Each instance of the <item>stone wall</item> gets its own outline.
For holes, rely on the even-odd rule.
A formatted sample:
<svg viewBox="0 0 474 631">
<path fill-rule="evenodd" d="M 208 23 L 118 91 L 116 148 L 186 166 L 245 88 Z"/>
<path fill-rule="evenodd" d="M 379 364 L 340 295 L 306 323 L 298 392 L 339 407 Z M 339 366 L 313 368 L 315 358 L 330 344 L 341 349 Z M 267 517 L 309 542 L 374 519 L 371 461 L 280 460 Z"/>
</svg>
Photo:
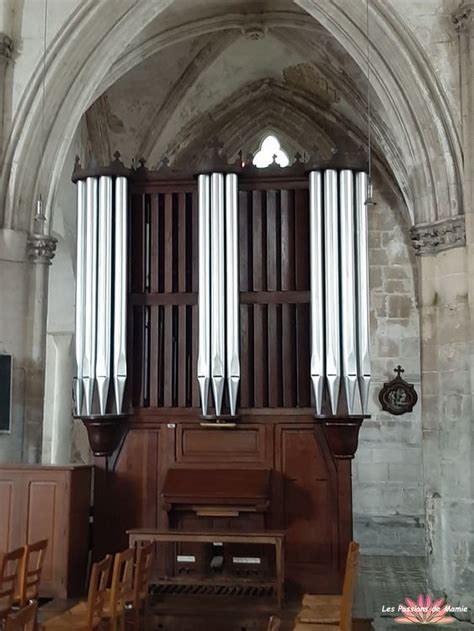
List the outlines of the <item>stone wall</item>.
<svg viewBox="0 0 474 631">
<path fill-rule="evenodd" d="M 26 234 L 11 230 L 0 230 L 0 353 L 11 354 L 13 359 L 12 386 L 11 433 L 0 433 L 0 462 L 21 462 L 22 455 L 24 428 L 25 377 L 27 365 L 25 355 L 25 338 L 27 303 L 27 293 Z"/>
<path fill-rule="evenodd" d="M 411 413 L 397 417 L 381 410 L 378 395 L 383 382 L 391 380 L 395 376 L 393 371 L 399 363 L 405 369 L 404 378 L 415 386 L 420 395 L 420 359 L 419 316 L 415 288 L 415 262 L 402 217 L 402 208 L 395 196 L 378 185 L 377 190 L 377 205 L 369 209 L 369 221 L 372 378 L 370 412 L 371 418 L 364 421 L 360 434 L 359 447 L 353 465 L 354 511 L 354 525 L 355 537 L 362 545 L 363 552 L 373 554 L 423 554 L 424 547 L 423 473 L 421 439 L 421 400 Z"/>
</svg>

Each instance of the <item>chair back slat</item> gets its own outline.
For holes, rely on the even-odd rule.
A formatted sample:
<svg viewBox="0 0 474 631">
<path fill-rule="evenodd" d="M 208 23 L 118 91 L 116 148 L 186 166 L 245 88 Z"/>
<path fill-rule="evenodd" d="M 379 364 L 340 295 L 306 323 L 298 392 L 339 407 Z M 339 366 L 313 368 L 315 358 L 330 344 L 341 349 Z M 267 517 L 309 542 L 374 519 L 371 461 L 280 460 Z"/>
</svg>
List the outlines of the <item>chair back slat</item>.
<svg viewBox="0 0 474 631">
<path fill-rule="evenodd" d="M 280 629 L 281 624 L 281 620 L 279 617 L 271 615 L 268 626 L 267 631 L 279 631 Z"/>
<path fill-rule="evenodd" d="M 359 544 L 350 541 L 347 557 L 341 602 L 340 623 L 340 631 L 351 631 L 352 627 L 352 611 L 356 580 L 358 571 L 359 561 Z"/>
<path fill-rule="evenodd" d="M 110 593 L 110 600 L 111 616 L 114 617 L 122 612 L 126 601 L 130 601 L 132 597 L 133 569 L 135 551 L 132 547 L 115 555 Z"/>
<path fill-rule="evenodd" d="M 153 559 L 153 555 L 154 543 L 148 543 L 137 548 L 136 553 L 136 562 L 133 586 L 133 606 L 138 609 L 142 600 L 146 599 L 148 592 L 148 587 Z"/>
<path fill-rule="evenodd" d="M 20 579 L 25 553 L 25 546 L 0 555 L 0 620 L 5 618 L 6 615 L 10 610 L 14 601 L 15 595 L 18 591 L 20 583 Z"/>
<path fill-rule="evenodd" d="M 100 621 L 102 616 L 112 565 L 112 556 L 108 556 L 100 562 L 93 563 L 89 585 L 88 598 L 87 627 L 88 631 L 96 628 Z"/>
<path fill-rule="evenodd" d="M 38 603 L 34 601 L 17 611 L 19 612 L 12 613 L 7 617 L 6 622 L 5 631 L 35 631 L 36 619 Z"/>
<path fill-rule="evenodd" d="M 46 550 L 48 543 L 48 539 L 44 539 L 25 546 L 25 554 L 23 564 L 18 598 L 20 606 L 25 606 L 31 600 L 37 600 L 39 596 L 40 583 L 43 569 Z"/>
</svg>

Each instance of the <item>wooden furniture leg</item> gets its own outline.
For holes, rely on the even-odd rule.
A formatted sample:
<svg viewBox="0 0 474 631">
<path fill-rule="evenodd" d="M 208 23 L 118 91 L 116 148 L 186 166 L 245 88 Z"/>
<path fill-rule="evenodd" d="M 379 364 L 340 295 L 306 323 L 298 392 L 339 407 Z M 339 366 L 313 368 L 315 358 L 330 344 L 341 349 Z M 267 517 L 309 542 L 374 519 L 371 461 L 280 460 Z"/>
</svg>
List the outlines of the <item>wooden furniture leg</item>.
<svg viewBox="0 0 474 631">
<path fill-rule="evenodd" d="M 276 544 L 275 548 L 276 554 L 276 563 L 277 585 L 277 603 L 279 608 L 281 608 L 283 604 L 284 596 L 284 578 L 285 574 L 284 569 L 284 551 L 283 540 L 279 539 Z"/>
</svg>

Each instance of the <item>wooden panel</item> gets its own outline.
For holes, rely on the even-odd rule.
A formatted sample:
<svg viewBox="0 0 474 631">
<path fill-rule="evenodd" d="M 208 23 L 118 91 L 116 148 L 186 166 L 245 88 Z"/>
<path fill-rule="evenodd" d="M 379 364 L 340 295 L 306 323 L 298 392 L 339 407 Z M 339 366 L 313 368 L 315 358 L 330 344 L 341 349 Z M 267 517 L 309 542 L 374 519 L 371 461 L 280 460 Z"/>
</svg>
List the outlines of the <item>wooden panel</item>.
<svg viewBox="0 0 474 631">
<path fill-rule="evenodd" d="M 132 402 L 135 407 L 144 407 L 144 389 L 143 385 L 144 367 L 144 351 L 145 329 L 144 309 L 141 307 L 136 307 L 131 311 L 132 323 L 132 348 L 133 348 L 131 364 L 132 375 Z"/>
<path fill-rule="evenodd" d="M 49 539 L 48 546 L 46 551 L 43 572 L 43 582 L 49 583 L 53 578 L 54 564 L 65 564 L 64 547 L 60 545 L 60 537 L 65 536 L 66 517 L 65 512 L 65 488 L 59 481 L 41 481 L 29 480 L 27 494 L 27 542 L 32 543 L 41 539 Z"/>
<path fill-rule="evenodd" d="M 269 407 L 281 407 L 282 379 L 281 328 L 281 305 L 272 304 L 268 306 L 268 329 L 267 333 L 268 337 L 267 345 L 268 351 L 268 403 Z"/>
<path fill-rule="evenodd" d="M 1 509 L 0 514 L 0 551 L 8 551 L 13 549 L 21 544 L 19 540 L 19 514 L 15 520 L 14 491 L 14 480 L 9 480 L 0 480 L 0 505 Z M 17 513 L 19 512 L 17 508 Z"/>
<path fill-rule="evenodd" d="M 115 553 L 128 545 L 127 541 L 126 530 L 130 528 L 147 527 L 157 527 L 159 465 L 158 467 L 159 430 L 138 430 L 130 429 L 126 436 L 115 466 L 115 470 L 107 473 L 103 467 L 103 459 L 98 459 L 95 474 L 95 511 L 94 534 L 94 559 L 99 559 L 109 553 Z M 113 528 L 109 527 L 113 522 Z"/>
<path fill-rule="evenodd" d="M 159 292 L 161 284 L 159 279 L 162 275 L 162 270 L 160 265 L 161 251 L 160 214 L 160 210 L 159 199 L 157 195 L 152 195 L 150 203 L 150 219 L 149 223 L 150 237 L 150 293 Z"/>
<path fill-rule="evenodd" d="M 254 332 L 253 362 L 254 380 L 254 397 L 253 406 L 257 408 L 268 407 L 268 354 L 267 321 L 267 310 L 265 306 L 261 305 L 255 305 L 253 310 Z"/>
<path fill-rule="evenodd" d="M 192 326 L 191 324 L 192 335 L 191 348 L 192 346 L 191 367 L 192 401 L 192 406 L 195 407 L 199 406 L 200 400 L 197 373 L 198 343 L 198 337 L 195 332 L 198 330 L 198 307 L 196 305 L 191 308 L 192 314 Z"/>
<path fill-rule="evenodd" d="M 278 428 L 277 448 L 279 452 L 277 466 L 282 473 L 281 484 L 281 502 L 284 507 L 283 524 L 286 530 L 286 554 L 288 565 L 288 577 L 304 584 L 306 589 L 322 589 L 321 581 L 326 580 L 327 591 L 336 591 L 339 583 L 338 501 L 337 496 L 337 485 L 334 466 L 325 449 L 321 434 L 312 427 L 296 426 L 282 426 Z"/>
<path fill-rule="evenodd" d="M 295 353 L 296 345 L 296 336 L 295 305 L 285 304 L 282 307 L 282 383 L 283 407 L 288 408 L 296 407 L 297 397 L 296 380 L 297 370 Z"/>
<path fill-rule="evenodd" d="M 309 386 L 309 286 L 309 212 L 307 191 L 303 189 L 280 189 L 276 186 L 267 190 L 241 191 L 239 198 L 241 205 L 239 209 L 240 269 L 241 407 L 252 408 L 310 407 L 311 393 Z"/>
<path fill-rule="evenodd" d="M 216 430 L 205 428 L 196 428 L 192 426 L 180 426 L 177 435 L 177 462 L 203 462 L 222 463 L 252 461 L 264 462 L 266 457 L 265 440 L 265 426 L 247 428 L 241 426 L 237 429 Z"/>
<path fill-rule="evenodd" d="M 167 190 L 133 196 L 132 227 L 131 293 L 129 299 L 133 312 L 130 351 L 133 361 L 130 380 L 132 384 L 132 400 L 134 407 L 189 407 L 199 405 L 197 381 L 194 366 L 197 355 L 197 310 L 186 307 L 197 305 L 197 219 L 196 194 L 184 191 L 175 193 Z"/>
<path fill-rule="evenodd" d="M 173 291 L 174 265 L 173 267 L 173 196 L 169 193 L 165 195 L 164 220 L 164 260 L 163 264 L 164 268 L 164 291 L 167 293 Z"/>
<path fill-rule="evenodd" d="M 145 289 L 145 274 L 144 255 L 145 233 L 145 195 L 132 195 L 131 198 L 131 251 L 133 255 L 131 270 L 131 292 L 143 292 Z"/>
<path fill-rule="evenodd" d="M 295 288 L 298 290 L 309 290 L 309 219 L 308 192 L 300 190 L 295 192 Z"/>
<path fill-rule="evenodd" d="M 247 305 L 241 305 L 240 310 L 240 326 L 241 370 L 240 393 L 240 408 L 250 408 L 253 404 L 253 374 L 254 368 L 253 357 L 250 351 L 253 346 L 253 321 L 251 308 Z"/>
<path fill-rule="evenodd" d="M 266 238 L 267 250 L 266 261 L 267 291 L 276 291 L 279 287 L 279 266 L 280 258 L 277 254 L 277 247 L 280 242 L 279 227 L 279 221 L 277 221 L 277 192 L 272 190 L 267 192 L 266 209 Z"/>
<path fill-rule="evenodd" d="M 252 287 L 253 291 L 259 291 L 266 290 L 265 273 L 266 247 L 266 243 L 264 227 L 264 218 L 265 210 L 262 204 L 262 193 L 254 191 L 252 197 L 252 245 L 253 249 L 252 256 L 252 262 L 253 282 Z"/>
<path fill-rule="evenodd" d="M 0 465 L 0 551 L 9 550 L 43 539 L 48 539 L 48 545 L 39 596 L 63 598 L 84 595 L 85 576 L 89 547 L 89 519 L 91 468 L 82 466 L 52 466 Z"/>
<path fill-rule="evenodd" d="M 164 394 L 163 405 L 166 407 L 173 407 L 173 348 L 174 344 L 173 327 L 173 306 L 166 306 L 164 309 L 164 331 L 163 335 L 164 343 L 164 367 L 163 382 Z"/>
<path fill-rule="evenodd" d="M 293 191 L 285 190 L 281 190 L 281 239 L 280 244 L 281 254 L 281 290 L 286 291 L 295 289 L 295 247 L 294 224 L 294 195 Z"/>
<path fill-rule="evenodd" d="M 178 346 L 177 369 L 177 407 L 185 407 L 188 405 L 187 389 L 187 376 L 188 372 L 187 359 L 187 344 L 188 340 L 187 327 L 187 306 L 181 306 L 176 309 L 178 309 L 178 324 L 176 334 Z"/>
<path fill-rule="evenodd" d="M 90 535 L 91 478 L 91 468 L 81 468 L 73 471 L 70 477 L 69 528 L 68 573 L 68 583 L 66 596 L 71 597 L 83 596 L 87 585 L 87 563 L 92 542 Z"/>
<path fill-rule="evenodd" d="M 240 291 L 249 291 L 251 287 L 251 272 L 250 268 L 251 260 L 252 236 L 252 232 L 249 228 L 249 197 L 247 192 L 239 191 L 239 206 L 238 210 L 239 218 L 239 241 L 240 245 L 239 252 L 239 281 Z"/>
<path fill-rule="evenodd" d="M 159 433 L 155 431 L 148 431 L 130 430 L 117 463 L 114 475 L 114 486 L 121 505 L 120 524 L 122 528 L 145 527 L 153 527 L 156 522 L 156 506 L 150 499 L 156 496 L 157 474 L 158 440 Z M 124 489 L 128 490 L 124 495 Z"/>
<path fill-rule="evenodd" d="M 309 305 L 297 305 L 296 310 L 296 345 L 297 359 L 296 363 L 297 373 L 297 402 L 299 407 L 311 407 L 310 370 L 310 312 Z"/>
</svg>

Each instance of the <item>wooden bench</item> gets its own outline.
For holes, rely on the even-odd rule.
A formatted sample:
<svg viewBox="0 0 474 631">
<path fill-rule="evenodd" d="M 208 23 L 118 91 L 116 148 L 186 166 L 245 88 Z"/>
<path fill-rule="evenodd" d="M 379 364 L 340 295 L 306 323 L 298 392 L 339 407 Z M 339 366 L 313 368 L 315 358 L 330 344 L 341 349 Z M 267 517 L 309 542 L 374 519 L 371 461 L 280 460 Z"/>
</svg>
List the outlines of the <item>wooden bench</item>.
<svg viewBox="0 0 474 631">
<path fill-rule="evenodd" d="M 210 543 L 217 542 L 235 544 L 270 545 L 275 547 L 275 561 L 276 573 L 275 580 L 270 584 L 275 590 L 278 605 L 281 609 L 284 597 L 284 543 L 285 533 L 278 531 L 248 532 L 231 533 L 211 532 L 190 532 L 174 530 L 134 529 L 128 531 L 130 548 L 139 542 L 148 541 L 159 543 Z M 189 584 L 190 578 L 177 577 L 173 579 L 168 579 L 168 582 L 174 581 L 183 584 Z M 263 582 L 256 579 L 247 579 L 248 584 L 261 586 Z M 219 577 L 208 577 L 209 582 L 219 582 Z"/>
</svg>

